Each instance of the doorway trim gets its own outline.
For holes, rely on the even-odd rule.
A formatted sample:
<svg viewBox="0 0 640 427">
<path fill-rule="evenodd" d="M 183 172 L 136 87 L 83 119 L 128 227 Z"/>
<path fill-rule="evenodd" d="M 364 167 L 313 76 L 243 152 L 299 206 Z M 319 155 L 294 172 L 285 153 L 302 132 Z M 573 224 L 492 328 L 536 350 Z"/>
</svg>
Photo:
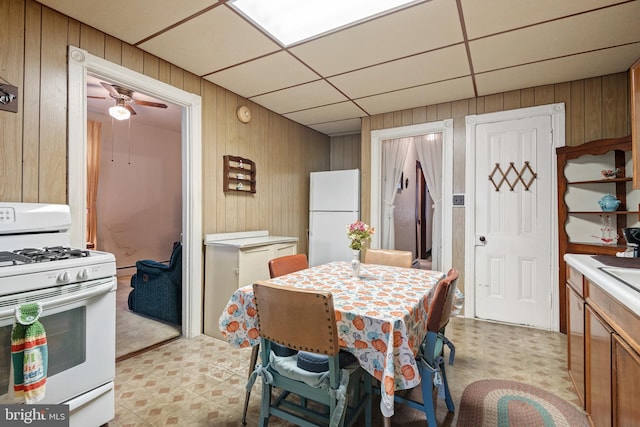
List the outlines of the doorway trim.
<svg viewBox="0 0 640 427">
<path fill-rule="evenodd" d="M 84 50 L 70 45 L 68 51 L 68 201 L 71 210 L 72 224 L 70 232 L 72 245 L 76 247 L 86 246 L 87 138 L 87 72 L 137 89 L 155 97 L 163 99 L 182 106 L 182 225 L 184 257 L 182 300 L 182 334 L 190 338 L 200 335 L 202 330 L 202 216 L 201 113 L 201 97 L 93 55 Z"/>
<path fill-rule="evenodd" d="M 453 215 L 452 206 L 453 168 L 453 118 L 440 121 L 371 131 L 371 189 L 370 222 L 373 227 L 380 229 L 381 223 L 381 212 L 382 202 L 381 198 L 382 158 L 382 144 L 384 140 L 436 133 L 442 133 L 443 155 L 442 181 L 443 185 L 442 192 L 442 263 L 441 270 L 446 271 L 452 267 L 452 219 Z M 372 238 L 371 245 L 376 248 L 380 245 L 379 233 L 375 233 Z"/>
<path fill-rule="evenodd" d="M 548 116 L 551 121 L 553 151 L 550 157 L 552 174 L 551 179 L 552 198 L 550 215 L 554 215 L 557 220 L 557 175 L 552 172 L 557 170 L 557 159 L 554 149 L 565 145 L 565 113 L 564 102 L 540 106 L 523 108 L 478 115 L 469 115 L 465 117 L 466 131 L 466 157 L 465 172 L 466 176 L 465 229 L 465 317 L 475 318 L 475 294 L 476 290 L 475 273 L 475 199 L 474 185 L 475 175 L 476 125 L 515 120 L 539 116 Z M 558 275 L 554 274 L 551 286 L 552 296 L 552 315 L 551 326 L 554 331 L 559 331 L 559 314 Z M 551 220 L 551 241 L 556 243 L 551 247 L 551 272 L 558 272 L 558 222 Z"/>
</svg>

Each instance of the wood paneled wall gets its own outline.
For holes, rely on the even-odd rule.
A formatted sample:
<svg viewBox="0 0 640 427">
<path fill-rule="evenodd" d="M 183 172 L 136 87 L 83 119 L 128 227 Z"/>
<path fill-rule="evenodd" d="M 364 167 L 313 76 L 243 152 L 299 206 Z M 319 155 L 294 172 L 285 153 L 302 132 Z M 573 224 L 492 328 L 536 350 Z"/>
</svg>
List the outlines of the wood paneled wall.
<svg viewBox="0 0 640 427">
<path fill-rule="evenodd" d="M 362 188 L 366 190 L 371 186 L 370 172 L 371 140 L 370 135 L 371 131 L 448 119 L 453 119 L 454 143 L 453 193 L 465 193 L 465 173 L 466 137 L 465 116 L 564 102 L 566 111 L 566 145 L 575 146 L 591 140 L 624 136 L 630 134 L 629 91 L 628 73 L 624 72 L 611 75 L 518 90 L 469 99 L 426 106 L 362 118 L 361 139 L 361 152 Z M 453 267 L 464 273 L 465 217 L 465 209 L 453 209 Z M 370 217 L 370 191 L 363 191 L 361 201 L 363 221 L 368 221 Z M 464 278 L 462 274 L 459 284 L 464 291 Z"/>
<path fill-rule="evenodd" d="M 353 135 L 336 136 L 331 138 L 331 147 L 330 170 L 343 170 L 360 168 L 360 134 L 351 134 Z"/>
<path fill-rule="evenodd" d="M 307 245 L 309 172 L 330 169 L 330 142 L 327 136 L 295 123 L 150 54 L 30 0 L 1 0 L 0 15 L 4 17 L 0 30 L 0 77 L 19 87 L 19 113 L 0 112 L 0 201 L 67 203 L 67 45 L 77 46 L 95 55 L 202 97 L 203 147 L 203 231 L 207 233 L 267 229 L 273 234 L 299 237 L 299 251 L 306 252 Z M 222 192 L 222 157 L 225 153 L 249 158 L 257 163 L 257 193 L 253 195 L 226 193 Z M 242 103 L 252 108 L 253 118 L 249 124 L 242 124 L 236 119 L 235 110 Z"/>
</svg>

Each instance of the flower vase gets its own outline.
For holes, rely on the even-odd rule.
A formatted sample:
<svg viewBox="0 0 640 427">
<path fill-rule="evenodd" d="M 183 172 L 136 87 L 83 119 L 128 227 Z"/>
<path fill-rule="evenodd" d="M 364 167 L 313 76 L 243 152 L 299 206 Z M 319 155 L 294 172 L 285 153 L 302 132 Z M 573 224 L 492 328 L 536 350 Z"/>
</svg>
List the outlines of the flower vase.
<svg viewBox="0 0 640 427">
<path fill-rule="evenodd" d="M 352 277 L 356 279 L 360 279 L 360 251 L 358 250 L 353 250 L 353 258 L 351 262 L 352 272 Z"/>
</svg>

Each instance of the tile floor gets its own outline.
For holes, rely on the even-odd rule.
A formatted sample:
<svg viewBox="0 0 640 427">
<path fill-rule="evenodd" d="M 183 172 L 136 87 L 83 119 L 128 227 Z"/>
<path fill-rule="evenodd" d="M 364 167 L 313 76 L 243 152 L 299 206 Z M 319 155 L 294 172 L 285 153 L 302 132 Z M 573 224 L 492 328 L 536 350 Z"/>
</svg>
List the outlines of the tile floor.
<svg viewBox="0 0 640 427">
<path fill-rule="evenodd" d="M 225 342 L 203 335 L 193 339 L 181 338 L 155 349 L 120 362 L 116 366 L 116 417 L 108 427 L 161 426 L 169 425 L 184 426 L 240 426 L 250 349 L 234 349 Z M 455 317 L 447 328 L 447 335 L 457 346 L 454 366 L 446 366 L 454 402 L 458 406 L 464 388 L 472 382 L 482 379 L 507 379 L 524 382 L 550 391 L 570 402 L 579 405 L 566 371 L 566 336 L 562 334 Z M 425 426 L 424 414 L 405 406 L 396 405 L 392 426 Z M 255 426 L 259 415 L 260 387 L 257 381 L 252 394 L 247 426 Z M 444 402 L 438 400 L 436 417 L 439 426 L 455 426 L 457 414 L 448 414 Z M 374 407 L 374 426 L 383 426 L 376 401 Z M 282 426 L 286 424 L 274 417 L 269 425 Z"/>
</svg>

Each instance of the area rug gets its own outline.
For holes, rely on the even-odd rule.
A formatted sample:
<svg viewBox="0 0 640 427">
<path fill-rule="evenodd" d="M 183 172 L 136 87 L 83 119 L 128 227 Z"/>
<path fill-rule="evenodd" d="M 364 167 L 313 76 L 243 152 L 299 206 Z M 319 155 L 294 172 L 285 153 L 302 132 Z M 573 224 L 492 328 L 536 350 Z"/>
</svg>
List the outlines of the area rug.
<svg viewBox="0 0 640 427">
<path fill-rule="evenodd" d="M 503 427 L 511 426 L 516 427 L 562 426 L 573 427 L 590 426 L 587 416 L 573 405 L 551 393 L 533 386 L 513 381 L 499 380 L 482 380 L 470 384 L 465 388 L 460 402 L 457 426 L 462 427 L 498 426 Z"/>
</svg>

